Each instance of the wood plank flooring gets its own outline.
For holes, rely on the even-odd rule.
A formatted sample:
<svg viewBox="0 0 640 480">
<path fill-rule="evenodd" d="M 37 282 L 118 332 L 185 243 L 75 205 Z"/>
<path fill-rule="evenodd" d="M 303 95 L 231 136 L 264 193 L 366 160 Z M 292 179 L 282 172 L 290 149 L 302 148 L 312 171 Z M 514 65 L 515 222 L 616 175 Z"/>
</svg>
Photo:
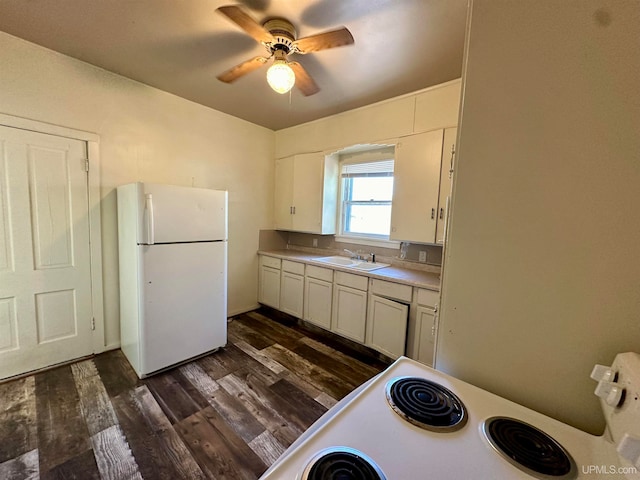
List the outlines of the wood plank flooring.
<svg viewBox="0 0 640 480">
<path fill-rule="evenodd" d="M 92 359 L 0 384 L 0 480 L 41 479 L 257 479 L 300 434 L 341 398 L 387 366 L 380 359 L 368 358 L 310 330 L 293 325 L 284 325 L 268 317 L 270 311 L 262 310 L 237 316 L 229 325 L 229 344 L 218 352 L 144 380 L 139 380 L 119 350 L 101 354 Z"/>
</svg>

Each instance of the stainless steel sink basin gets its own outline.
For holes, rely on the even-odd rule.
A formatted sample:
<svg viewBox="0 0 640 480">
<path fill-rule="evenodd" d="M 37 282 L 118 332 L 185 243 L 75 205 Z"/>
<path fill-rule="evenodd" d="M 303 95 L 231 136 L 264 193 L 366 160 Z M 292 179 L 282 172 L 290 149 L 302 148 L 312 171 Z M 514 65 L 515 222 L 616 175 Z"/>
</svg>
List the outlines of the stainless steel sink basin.
<svg viewBox="0 0 640 480">
<path fill-rule="evenodd" d="M 346 257 L 338 256 L 331 256 L 329 257 L 323 257 L 314 259 L 317 261 L 326 263 L 332 265 L 346 267 L 356 269 L 354 270 L 370 271 L 390 266 L 389 264 L 379 263 L 374 263 L 368 262 L 361 260 L 354 260 Z"/>
</svg>

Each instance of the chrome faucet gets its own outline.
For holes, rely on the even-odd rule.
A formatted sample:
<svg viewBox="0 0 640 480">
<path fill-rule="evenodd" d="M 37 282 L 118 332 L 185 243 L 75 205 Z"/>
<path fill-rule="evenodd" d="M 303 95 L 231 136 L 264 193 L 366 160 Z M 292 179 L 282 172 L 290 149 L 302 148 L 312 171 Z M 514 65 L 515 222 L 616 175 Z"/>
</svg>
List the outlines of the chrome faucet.
<svg viewBox="0 0 640 480">
<path fill-rule="evenodd" d="M 362 260 L 362 256 L 358 253 L 356 253 L 350 250 L 346 249 L 344 249 L 345 252 L 349 254 L 351 259 L 354 260 Z"/>
</svg>

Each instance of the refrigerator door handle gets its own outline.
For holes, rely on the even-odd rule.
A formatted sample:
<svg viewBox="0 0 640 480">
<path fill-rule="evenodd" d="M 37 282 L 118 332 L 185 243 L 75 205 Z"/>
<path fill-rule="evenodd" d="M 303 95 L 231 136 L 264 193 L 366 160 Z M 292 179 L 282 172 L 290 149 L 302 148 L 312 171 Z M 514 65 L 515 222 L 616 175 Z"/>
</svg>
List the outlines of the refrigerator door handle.
<svg viewBox="0 0 640 480">
<path fill-rule="evenodd" d="M 154 222 L 153 201 L 152 194 L 146 192 L 145 197 L 144 217 L 145 239 L 145 244 L 152 245 L 154 244 Z"/>
</svg>

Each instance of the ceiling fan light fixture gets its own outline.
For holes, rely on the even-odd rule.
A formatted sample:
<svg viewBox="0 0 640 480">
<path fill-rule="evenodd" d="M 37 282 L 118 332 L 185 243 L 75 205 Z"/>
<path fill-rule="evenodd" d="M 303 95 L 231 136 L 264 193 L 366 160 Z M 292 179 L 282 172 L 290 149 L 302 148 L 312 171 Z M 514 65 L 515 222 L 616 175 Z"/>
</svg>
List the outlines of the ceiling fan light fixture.
<svg viewBox="0 0 640 480">
<path fill-rule="evenodd" d="M 295 84 L 295 76 L 294 72 L 288 64 L 286 60 L 280 59 L 276 59 L 271 67 L 267 71 L 267 81 L 271 88 L 276 92 L 282 94 L 289 92 Z"/>
<path fill-rule="evenodd" d="M 282 94 L 286 93 L 291 90 L 295 83 L 295 75 L 293 71 L 286 61 L 282 60 L 276 60 L 272 66 L 267 71 L 267 81 L 272 89 L 276 92 Z"/>
</svg>

